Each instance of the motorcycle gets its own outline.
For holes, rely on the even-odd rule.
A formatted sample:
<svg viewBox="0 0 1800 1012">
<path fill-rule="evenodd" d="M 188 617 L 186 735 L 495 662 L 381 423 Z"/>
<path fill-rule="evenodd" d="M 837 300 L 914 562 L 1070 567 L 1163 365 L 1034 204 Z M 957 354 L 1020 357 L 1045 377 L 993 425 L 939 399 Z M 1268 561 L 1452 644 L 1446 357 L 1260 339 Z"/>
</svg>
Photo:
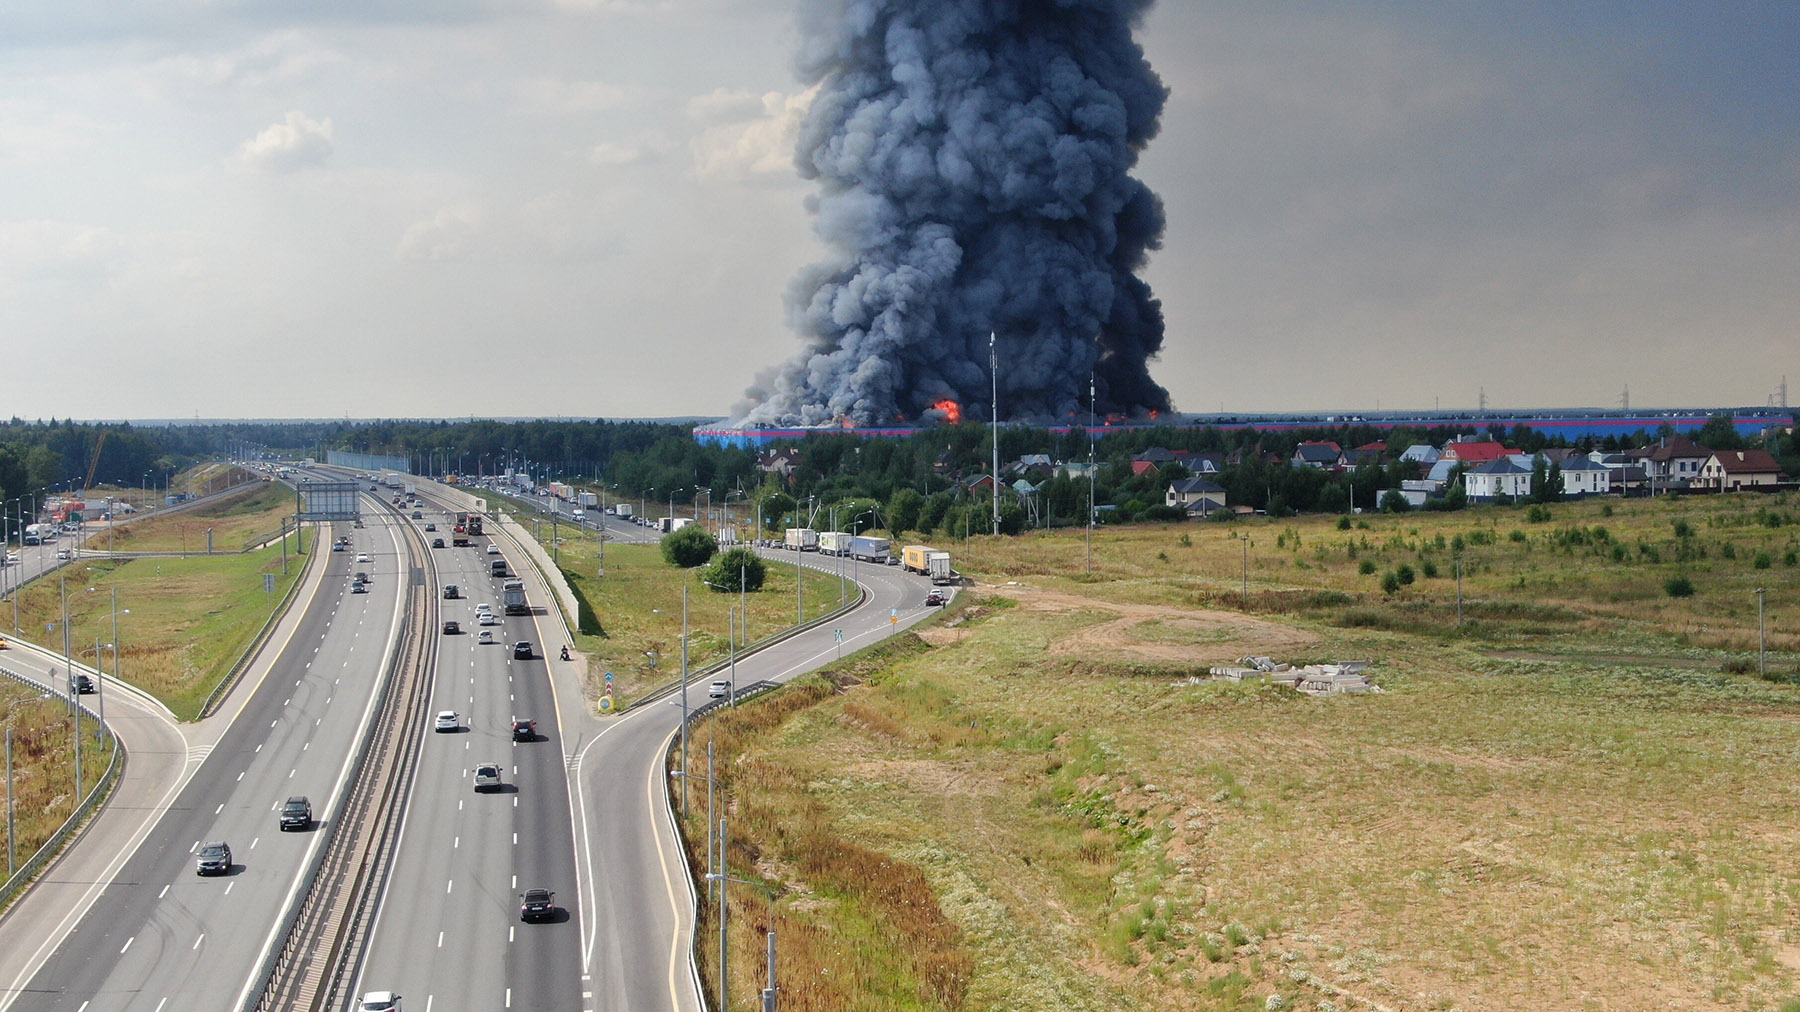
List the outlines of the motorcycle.
<svg viewBox="0 0 1800 1012">
<path fill-rule="evenodd" d="M 560 660 L 567 662 L 570 658 L 570 651 L 567 646 L 563 646 L 560 651 Z"/>
</svg>

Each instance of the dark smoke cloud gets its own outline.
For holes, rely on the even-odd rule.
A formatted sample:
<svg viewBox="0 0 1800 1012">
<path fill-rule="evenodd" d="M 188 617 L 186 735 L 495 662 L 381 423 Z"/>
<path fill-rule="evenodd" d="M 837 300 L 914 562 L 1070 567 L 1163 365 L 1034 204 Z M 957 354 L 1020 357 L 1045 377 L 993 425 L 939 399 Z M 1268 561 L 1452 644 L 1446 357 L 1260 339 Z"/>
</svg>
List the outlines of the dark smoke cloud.
<svg viewBox="0 0 1800 1012">
<path fill-rule="evenodd" d="M 801 77 L 820 88 L 803 128 L 796 156 L 802 176 L 818 180 L 820 192 L 809 201 L 815 229 L 835 255 L 797 276 L 788 293 L 789 317 L 807 346 L 796 358 L 760 378 L 736 413 L 748 423 L 819 425 L 849 420 L 861 425 L 932 417 L 931 404 L 948 399 L 981 416 L 989 403 L 988 333 L 998 333 L 1000 409 L 1010 419 L 1086 417 L 1090 368 L 1095 373 L 1098 411 L 1136 413 L 1169 408 L 1168 393 L 1148 376 L 1147 362 L 1161 349 L 1164 325 L 1160 305 L 1135 273 L 1160 241 L 1164 218 L 1160 200 L 1129 173 L 1141 148 L 1155 135 L 1167 92 L 1131 35 L 1153 0 L 803 0 Z"/>
</svg>

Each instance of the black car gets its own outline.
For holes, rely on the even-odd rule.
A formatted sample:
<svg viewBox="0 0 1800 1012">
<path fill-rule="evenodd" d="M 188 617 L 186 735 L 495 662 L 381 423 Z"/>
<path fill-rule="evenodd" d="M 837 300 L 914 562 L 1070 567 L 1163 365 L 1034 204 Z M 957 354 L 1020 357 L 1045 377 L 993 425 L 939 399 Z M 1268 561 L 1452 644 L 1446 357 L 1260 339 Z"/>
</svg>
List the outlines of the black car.
<svg viewBox="0 0 1800 1012">
<path fill-rule="evenodd" d="M 553 902 L 554 892 L 545 889 L 535 888 L 526 890 L 522 895 L 520 914 L 522 921 L 529 921 L 555 918 L 556 908 Z"/>
<path fill-rule="evenodd" d="M 444 587 L 442 597 L 447 600 L 452 599 L 456 599 L 460 597 L 460 591 L 458 586 L 454 584 L 449 584 Z"/>
<path fill-rule="evenodd" d="M 532 742 L 536 740 L 536 730 L 534 721 L 527 718 L 516 718 L 512 721 L 511 734 L 514 741 Z"/>
<path fill-rule="evenodd" d="M 228 873 L 232 864 L 232 854 L 229 845 L 223 842 L 208 842 L 201 846 L 196 857 L 196 873 L 200 875 L 223 874 Z"/>
<path fill-rule="evenodd" d="M 443 538 L 439 537 L 432 539 L 431 546 L 434 549 L 441 549 L 445 547 L 445 542 Z"/>
<path fill-rule="evenodd" d="M 281 831 L 296 830 L 305 831 L 311 828 L 313 815 L 309 799 L 305 796 L 295 796 L 287 799 L 280 812 L 279 825 Z"/>
<path fill-rule="evenodd" d="M 423 529 L 427 532 L 435 532 L 437 529 L 435 522 L 431 523 L 427 523 Z"/>
<path fill-rule="evenodd" d="M 444 620 L 442 628 L 443 635 L 457 635 L 461 633 L 460 623 L 455 620 Z"/>
<path fill-rule="evenodd" d="M 513 649 L 513 659 L 529 660 L 534 658 L 534 648 L 531 642 L 522 640 L 515 643 Z"/>
<path fill-rule="evenodd" d="M 70 679 L 70 687 L 77 694 L 90 694 L 96 691 L 94 682 L 88 675 L 81 673 L 74 673 Z"/>
</svg>

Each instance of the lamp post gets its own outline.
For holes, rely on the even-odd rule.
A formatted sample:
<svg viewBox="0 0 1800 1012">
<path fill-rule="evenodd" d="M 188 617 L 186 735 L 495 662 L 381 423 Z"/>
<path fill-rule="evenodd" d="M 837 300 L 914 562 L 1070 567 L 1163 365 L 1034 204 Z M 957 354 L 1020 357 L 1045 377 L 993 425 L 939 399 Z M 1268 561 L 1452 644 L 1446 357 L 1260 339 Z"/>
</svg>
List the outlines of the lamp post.
<svg viewBox="0 0 1800 1012">
<path fill-rule="evenodd" d="M 682 768 L 684 775 L 682 795 L 682 814 L 684 822 L 688 812 L 688 795 L 685 776 L 688 764 L 688 736 L 689 714 L 687 687 L 689 671 L 689 623 L 688 588 L 684 583 L 683 590 L 683 622 L 681 646 L 681 658 L 680 699 L 682 712 L 681 733 Z"/>
<path fill-rule="evenodd" d="M 762 1012 L 776 1012 L 778 996 L 776 977 L 776 937 L 774 927 L 774 895 L 771 889 L 763 883 L 729 875 L 726 857 L 727 821 L 721 818 L 718 823 L 719 871 L 706 876 L 709 881 L 721 882 L 719 898 L 720 1012 L 728 1008 L 728 968 L 726 884 L 739 884 L 758 889 L 767 897 L 769 905 L 767 940 L 767 984 L 762 994 Z"/>
<path fill-rule="evenodd" d="M 1765 616 L 1765 588 L 1757 587 L 1754 592 L 1757 596 L 1758 604 L 1759 650 L 1759 677 L 1766 679 L 1766 639 Z"/>
<path fill-rule="evenodd" d="M 708 871 L 705 877 L 709 887 L 709 894 L 715 868 L 713 838 L 712 834 L 716 791 L 715 787 L 714 742 L 710 737 L 707 745 L 708 765 L 708 773 L 705 779 L 709 788 L 706 831 L 707 847 L 707 865 Z M 681 778 L 684 782 L 689 779 L 701 779 L 696 775 L 680 770 L 671 770 L 669 774 L 672 778 Z"/>
</svg>

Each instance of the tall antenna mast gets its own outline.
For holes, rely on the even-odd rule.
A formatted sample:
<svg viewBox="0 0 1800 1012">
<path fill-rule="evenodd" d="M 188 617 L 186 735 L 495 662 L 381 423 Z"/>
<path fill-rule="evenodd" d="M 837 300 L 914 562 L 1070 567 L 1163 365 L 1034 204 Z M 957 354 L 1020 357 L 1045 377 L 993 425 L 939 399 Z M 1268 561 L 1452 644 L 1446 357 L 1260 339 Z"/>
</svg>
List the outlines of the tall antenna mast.
<svg viewBox="0 0 1800 1012">
<path fill-rule="evenodd" d="M 1630 411 L 1629 392 L 1629 385 L 1626 383 L 1620 400 L 1621 406 L 1621 410 L 1628 413 Z"/>
</svg>

